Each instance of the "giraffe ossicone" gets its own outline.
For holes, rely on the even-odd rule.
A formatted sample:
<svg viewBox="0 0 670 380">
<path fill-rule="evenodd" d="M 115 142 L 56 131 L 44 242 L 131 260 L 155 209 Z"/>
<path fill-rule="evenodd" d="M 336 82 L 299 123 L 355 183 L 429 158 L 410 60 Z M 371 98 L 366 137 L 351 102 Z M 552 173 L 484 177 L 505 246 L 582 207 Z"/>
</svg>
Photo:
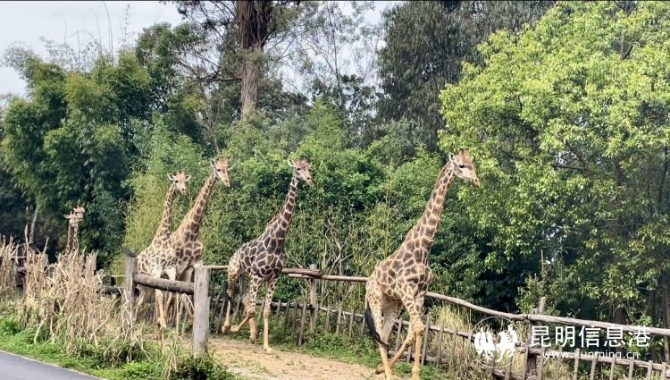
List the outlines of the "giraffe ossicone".
<svg viewBox="0 0 670 380">
<path fill-rule="evenodd" d="M 389 256 L 376 265 L 366 283 L 365 305 L 365 320 L 371 337 L 378 347 L 383 363 L 375 370 L 377 374 L 384 373 L 386 380 L 393 379 L 392 368 L 408 348 L 414 343 L 414 358 L 420 358 L 424 327 L 421 317 L 425 295 L 434 278 L 428 260 L 434 239 L 438 230 L 446 196 L 454 178 L 461 178 L 476 187 L 480 186 L 473 161 L 467 149 L 461 149 L 457 155 L 450 153 L 447 161 L 441 170 L 432 191 L 430 199 L 419 221 L 406 235 L 400 246 Z M 410 324 L 407 337 L 400 348 L 389 362 L 387 340 L 395 322 L 404 307 L 409 312 Z M 419 380 L 420 370 L 420 360 L 415 360 L 413 366 L 411 380 Z"/>
<path fill-rule="evenodd" d="M 226 287 L 226 315 L 222 330 L 224 334 L 230 332 L 237 333 L 248 321 L 250 328 L 250 341 L 255 344 L 257 333 L 255 321 L 256 296 L 259 288 L 263 283 L 268 283 L 263 311 L 263 348 L 268 353 L 272 352 L 268 342 L 268 336 L 270 307 L 277 282 L 285 263 L 283 252 L 284 243 L 289 230 L 292 217 L 296 204 L 296 197 L 298 185 L 301 180 L 312 186 L 313 182 L 310 172 L 311 164 L 305 158 L 295 162 L 289 159 L 286 163 L 293 168 L 293 173 L 286 198 L 284 204 L 259 237 L 244 244 L 235 252 L 229 261 L 228 268 L 228 279 Z M 250 278 L 249 289 L 244 297 L 245 317 L 238 325 L 231 327 L 230 317 L 231 309 L 231 301 L 235 284 L 241 275 Z"/>
</svg>

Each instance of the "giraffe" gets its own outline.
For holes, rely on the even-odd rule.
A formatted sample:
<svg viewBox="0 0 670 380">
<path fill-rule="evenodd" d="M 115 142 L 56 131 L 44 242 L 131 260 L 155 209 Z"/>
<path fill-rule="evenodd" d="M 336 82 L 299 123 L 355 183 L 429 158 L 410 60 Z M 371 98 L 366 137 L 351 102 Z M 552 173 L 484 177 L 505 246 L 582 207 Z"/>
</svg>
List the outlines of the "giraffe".
<svg viewBox="0 0 670 380">
<path fill-rule="evenodd" d="M 65 252 L 66 254 L 72 251 L 77 252 L 79 251 L 79 223 L 83 220 L 85 209 L 81 206 L 77 206 L 67 215 L 65 217 L 68 221 L 68 234 L 66 247 Z"/>
<path fill-rule="evenodd" d="M 181 281 L 191 281 L 193 268 L 193 265 L 201 261 L 203 246 L 199 238 L 199 233 L 202 220 L 207 208 L 210 196 L 218 179 L 227 187 L 230 187 L 228 172 L 230 168 L 228 159 L 219 158 L 217 161 L 211 160 L 210 164 L 213 169 L 212 172 L 205 182 L 193 206 L 183 219 L 179 227 L 170 236 L 171 245 L 175 248 L 177 257 L 177 279 Z M 166 309 L 169 309 L 172 298 L 172 292 L 168 297 L 167 305 Z M 187 305 L 186 309 L 190 318 L 193 318 L 193 313 Z"/>
<path fill-rule="evenodd" d="M 192 177 L 181 172 L 174 175 L 168 174 L 170 185 L 167 192 L 164 204 L 164 208 L 161 220 L 155 236 L 149 246 L 139 253 L 137 257 L 137 272 L 159 278 L 165 273 L 171 281 L 176 279 L 176 267 L 177 259 L 175 250 L 170 243 L 170 238 L 172 206 L 177 192 L 181 193 L 182 195 L 186 195 L 186 184 Z M 158 322 L 160 332 L 167 326 L 163 305 L 163 292 L 155 288 L 155 300 L 158 307 L 159 315 Z M 141 305 L 148 290 L 145 286 L 139 286 L 141 294 L 137 302 L 138 307 Z"/>
<path fill-rule="evenodd" d="M 64 252 L 68 253 L 72 244 L 72 229 L 74 222 L 75 224 L 76 217 L 73 211 L 72 210 L 69 214 L 65 215 L 65 217 L 68 221 L 67 238 L 66 246 Z"/>
<path fill-rule="evenodd" d="M 426 292 L 434 277 L 428 261 L 430 252 L 440 221 L 446 196 L 454 177 L 462 178 L 478 188 L 479 183 L 474 164 L 468 150 L 462 148 L 457 156 L 451 153 L 447 161 L 441 170 L 432 191 L 431 196 L 422 216 L 417 223 L 406 235 L 404 240 L 395 252 L 376 265 L 366 283 L 366 304 L 365 319 L 372 338 L 377 344 L 383 362 L 376 370 L 377 374 L 385 373 L 385 380 L 392 380 L 392 367 L 400 358 L 403 353 L 414 342 L 414 361 L 411 380 L 419 380 L 420 368 L 419 360 L 424 328 L 421 318 L 422 309 Z M 403 307 L 409 312 L 410 324 L 407 337 L 400 348 L 389 363 L 387 341 L 391 330 Z"/>
<path fill-rule="evenodd" d="M 259 288 L 262 283 L 267 282 L 267 289 L 263 313 L 263 348 L 268 353 L 273 352 L 268 343 L 268 322 L 272 298 L 279 276 L 284 265 L 283 248 L 295 207 L 297 187 L 302 178 L 309 186 L 314 185 L 309 171 L 311 164 L 306 160 L 302 159 L 296 163 L 288 159 L 288 165 L 294 169 L 286 198 L 282 207 L 273 219 L 269 222 L 264 231 L 259 237 L 244 244 L 234 253 L 229 262 L 228 267 L 227 295 L 226 300 L 227 306 L 225 322 L 222 328 L 222 333 L 232 332 L 237 334 L 248 321 L 250 328 L 250 341 L 255 344 L 257 333 L 254 317 L 256 297 Z M 231 328 L 230 315 L 233 290 L 236 281 L 242 274 L 250 279 L 249 289 L 243 299 L 246 315 L 242 322 Z"/>
</svg>

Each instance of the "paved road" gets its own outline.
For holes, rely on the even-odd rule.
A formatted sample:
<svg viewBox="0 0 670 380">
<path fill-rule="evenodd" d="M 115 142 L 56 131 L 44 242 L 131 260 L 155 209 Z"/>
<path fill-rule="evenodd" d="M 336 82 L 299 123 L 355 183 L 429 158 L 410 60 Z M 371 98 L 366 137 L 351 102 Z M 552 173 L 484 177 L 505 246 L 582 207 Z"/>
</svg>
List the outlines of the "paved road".
<svg viewBox="0 0 670 380">
<path fill-rule="evenodd" d="M 99 379 L 61 368 L 27 359 L 22 357 L 2 352 L 0 352 L 0 379 L 5 380 L 43 380 L 99 380 Z"/>
</svg>

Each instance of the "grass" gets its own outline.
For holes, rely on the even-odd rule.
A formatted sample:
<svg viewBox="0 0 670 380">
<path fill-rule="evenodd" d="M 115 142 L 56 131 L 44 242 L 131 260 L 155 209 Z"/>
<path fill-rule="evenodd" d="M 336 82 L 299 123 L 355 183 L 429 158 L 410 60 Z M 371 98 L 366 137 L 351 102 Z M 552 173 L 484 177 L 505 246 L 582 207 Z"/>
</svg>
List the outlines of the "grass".
<svg viewBox="0 0 670 380">
<path fill-rule="evenodd" d="M 94 376 L 112 380 L 159 379 L 163 368 L 146 362 L 131 362 L 122 364 L 112 368 L 105 368 L 95 356 L 83 355 L 69 356 L 60 344 L 39 340 L 34 342 L 35 330 L 30 328 L 22 330 L 17 320 L 12 317 L 6 317 L 0 321 L 0 350 L 8 352 L 65 368 L 71 369 Z"/>
<path fill-rule="evenodd" d="M 210 356 L 193 356 L 175 336 L 168 336 L 161 342 L 146 341 L 145 337 L 149 329 L 147 325 L 135 321 L 135 317 L 128 318 L 122 311 L 123 298 L 101 295 L 103 271 L 95 272 L 96 254 L 75 252 L 59 255 L 56 264 L 47 264 L 46 255 L 28 251 L 25 266 L 24 293 L 14 291 L 12 281 L 0 282 L 0 349 L 13 353 L 112 380 L 118 379 L 175 380 L 234 380 L 234 376 Z M 1 242 L 0 247 L 0 258 L 10 257 L 17 248 L 11 243 Z M 2 278 L 16 269 L 9 265 L 4 265 Z M 3 258 L 4 263 L 12 262 Z"/>
</svg>

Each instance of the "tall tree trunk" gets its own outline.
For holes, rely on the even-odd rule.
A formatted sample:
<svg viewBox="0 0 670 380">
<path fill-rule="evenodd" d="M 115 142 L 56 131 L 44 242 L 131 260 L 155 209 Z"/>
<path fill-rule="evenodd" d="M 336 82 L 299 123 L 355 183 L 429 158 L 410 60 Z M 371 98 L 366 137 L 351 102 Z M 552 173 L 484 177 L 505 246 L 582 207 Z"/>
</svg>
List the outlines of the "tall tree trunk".
<svg viewBox="0 0 670 380">
<path fill-rule="evenodd" d="M 270 25 L 272 21 L 273 6 L 271 1 L 240 1 L 237 5 L 237 19 L 239 27 L 239 44 L 243 59 L 241 92 L 242 112 L 242 117 L 257 106 L 258 94 L 260 76 L 260 67 L 264 51 L 264 46 L 271 32 Z"/>
<path fill-rule="evenodd" d="M 34 241 L 34 235 L 36 222 L 38 215 L 39 210 L 39 206 L 36 204 L 34 211 L 30 229 L 29 236 L 29 241 L 25 243 L 29 244 L 32 244 Z"/>
<path fill-rule="evenodd" d="M 258 100 L 258 92 L 260 77 L 259 61 L 256 58 L 258 54 L 263 54 L 262 48 L 258 47 L 250 52 L 245 58 L 243 66 L 241 92 L 242 116 L 247 115 L 249 111 L 256 108 Z"/>
</svg>

